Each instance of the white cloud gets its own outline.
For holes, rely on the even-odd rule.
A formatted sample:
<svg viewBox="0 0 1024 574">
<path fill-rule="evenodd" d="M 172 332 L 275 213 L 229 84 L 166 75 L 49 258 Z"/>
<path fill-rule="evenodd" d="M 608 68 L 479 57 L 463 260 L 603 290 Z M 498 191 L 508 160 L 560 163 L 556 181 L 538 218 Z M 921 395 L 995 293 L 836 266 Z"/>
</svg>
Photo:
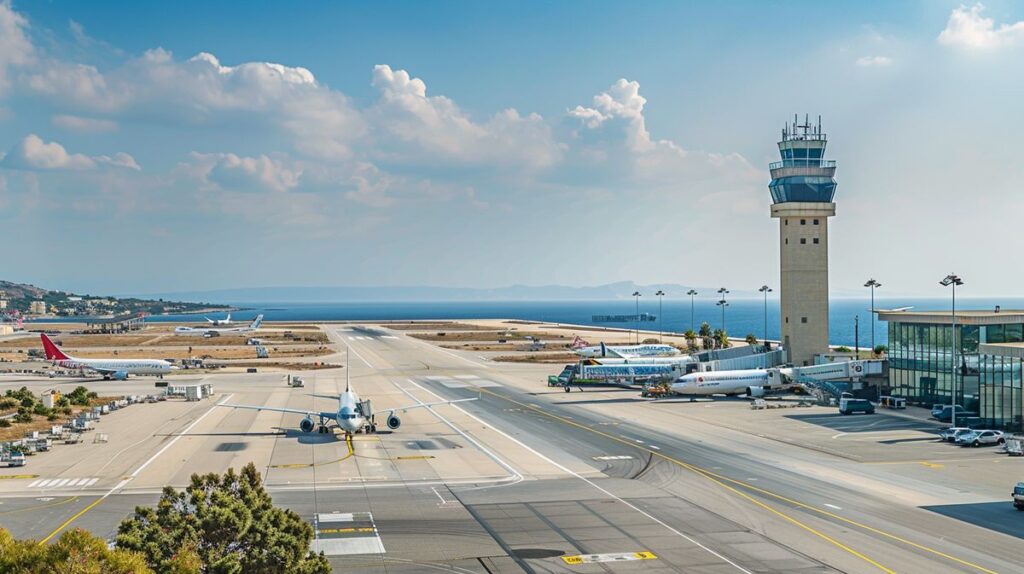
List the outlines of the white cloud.
<svg viewBox="0 0 1024 574">
<path fill-rule="evenodd" d="M 887 56 L 865 56 L 858 58 L 855 62 L 857 66 L 866 67 L 886 67 L 892 65 L 892 59 Z"/>
<path fill-rule="evenodd" d="M 939 42 L 945 45 L 969 49 L 992 49 L 1012 44 L 1024 38 L 1024 21 L 1019 21 L 1012 24 L 1002 24 L 997 28 L 992 18 L 983 17 L 981 13 L 984 9 L 983 5 L 979 3 L 969 8 L 962 5 L 952 11 L 945 29 L 938 36 Z"/>
<path fill-rule="evenodd" d="M 112 156 L 102 156 L 91 157 L 78 153 L 70 153 L 58 142 L 44 142 L 38 135 L 30 134 L 13 147 L 0 161 L 0 166 L 12 169 L 40 171 L 82 171 L 93 170 L 100 166 L 138 170 L 140 169 L 133 157 L 120 151 Z"/>
<path fill-rule="evenodd" d="M 266 155 L 255 157 L 238 156 L 232 153 L 214 153 L 206 154 L 194 152 L 190 154 L 188 163 L 182 164 L 181 168 L 208 186 L 215 186 L 220 188 L 241 191 L 264 191 L 285 192 L 298 186 L 303 172 L 302 167 L 293 161 L 273 158 Z"/>
<path fill-rule="evenodd" d="M 118 127 L 117 123 L 111 120 L 92 118 L 63 114 L 59 114 L 52 117 L 51 121 L 54 126 L 71 131 L 83 133 L 99 133 L 116 131 Z"/>
<path fill-rule="evenodd" d="M 442 161 L 463 164 L 487 164 L 497 168 L 510 167 L 537 169 L 549 167 L 559 159 L 561 152 L 548 124 L 537 114 L 521 115 L 514 109 L 503 110 L 483 122 L 476 122 L 450 99 L 444 96 L 428 96 L 426 85 L 421 79 L 412 77 L 404 70 L 393 70 L 389 65 L 376 65 L 373 72 L 373 86 L 379 90 L 380 99 L 368 113 L 383 155 L 420 163 Z"/>
<path fill-rule="evenodd" d="M 28 23 L 26 19 L 12 9 L 9 0 L 0 0 L 0 94 L 4 93 L 9 85 L 8 68 L 29 64 L 34 59 L 34 49 L 26 33 Z"/>
<path fill-rule="evenodd" d="M 569 110 L 567 116 L 573 127 L 571 143 L 577 177 L 594 177 L 598 180 L 607 180 L 611 178 L 628 179 L 642 189 L 666 188 L 685 189 L 696 194 L 720 185 L 725 189 L 743 186 L 761 176 L 740 154 L 718 154 L 687 150 L 670 140 L 653 138 L 647 128 L 644 112 L 647 101 L 640 93 L 639 82 L 620 79 L 606 91 L 594 96 L 591 107 L 578 106 Z"/>
<path fill-rule="evenodd" d="M 200 126 L 246 125 L 281 130 L 290 136 L 296 148 L 314 157 L 339 158 L 350 156 L 350 143 L 364 131 L 362 120 L 345 95 L 321 85 L 308 69 L 267 62 L 250 62 L 225 67 L 214 55 L 203 52 L 185 61 L 178 61 L 166 50 L 155 48 L 105 73 L 93 66 L 50 60 L 27 76 L 27 88 L 45 96 L 57 107 L 83 110 L 95 115 L 124 118 L 160 124 L 183 123 Z"/>
</svg>

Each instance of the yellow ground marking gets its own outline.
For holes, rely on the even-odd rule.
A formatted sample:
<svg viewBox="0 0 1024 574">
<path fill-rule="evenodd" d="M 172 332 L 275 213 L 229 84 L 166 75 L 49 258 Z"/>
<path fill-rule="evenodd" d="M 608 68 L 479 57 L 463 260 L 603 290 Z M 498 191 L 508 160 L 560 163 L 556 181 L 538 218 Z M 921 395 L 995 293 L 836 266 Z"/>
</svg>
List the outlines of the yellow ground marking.
<svg viewBox="0 0 1024 574">
<path fill-rule="evenodd" d="M 96 500 L 69 518 L 54 530 L 47 536 L 39 542 L 40 546 L 48 542 L 58 533 L 70 524 L 103 501 L 106 497 L 101 497 Z"/>
<path fill-rule="evenodd" d="M 346 528 L 326 529 L 319 529 L 317 533 L 321 534 L 353 533 L 360 532 L 375 532 L 375 529 L 371 527 L 350 527 Z"/>
<path fill-rule="evenodd" d="M 615 562 L 641 560 L 650 560 L 657 559 L 656 555 L 648 551 L 639 551 L 641 552 L 627 553 L 597 554 L 564 556 L 560 558 L 568 565 L 577 565 L 587 563 L 594 563 Z"/>
<path fill-rule="evenodd" d="M 395 457 L 395 460 L 420 460 L 431 459 L 436 458 L 432 455 L 412 455 L 408 456 L 401 456 Z"/>
<path fill-rule="evenodd" d="M 22 508 L 4 511 L 0 512 L 0 515 L 5 515 L 51 507 L 57 506 L 73 502 L 79 498 L 77 495 L 63 500 L 36 505 Z"/>
<path fill-rule="evenodd" d="M 490 391 L 482 387 L 480 391 L 515 404 L 531 408 L 547 417 L 620 443 L 626 444 L 701 475 L 735 492 L 740 492 L 721 483 L 730 483 L 758 493 L 831 518 L 912 547 L 988 574 L 998 574 L 997 572 L 959 558 L 842 516 L 789 498 L 685 462 L 644 446 L 586 426 L 548 412 L 534 405 L 529 405 Z M 820 536 L 824 536 L 793 518 L 750 498 L 767 509 Z M 825 539 L 845 550 L 874 564 L 878 564 L 832 539 L 826 537 Z M 884 571 L 891 572 L 893 571 L 880 566 Z"/>
<path fill-rule="evenodd" d="M 37 478 L 40 476 L 36 474 L 23 474 L 19 475 L 0 475 L 0 480 L 9 479 L 24 479 Z"/>
<path fill-rule="evenodd" d="M 354 445 L 351 437 L 347 437 L 345 442 L 346 442 L 348 453 L 344 456 L 338 459 L 315 464 L 311 463 L 295 463 L 275 465 L 270 465 L 270 468 L 306 468 L 316 466 L 325 466 L 341 462 L 353 456 L 354 456 Z"/>
<path fill-rule="evenodd" d="M 932 468 L 943 468 L 944 466 L 943 464 L 933 463 L 925 461 L 921 461 L 918 463 L 925 467 Z"/>
</svg>

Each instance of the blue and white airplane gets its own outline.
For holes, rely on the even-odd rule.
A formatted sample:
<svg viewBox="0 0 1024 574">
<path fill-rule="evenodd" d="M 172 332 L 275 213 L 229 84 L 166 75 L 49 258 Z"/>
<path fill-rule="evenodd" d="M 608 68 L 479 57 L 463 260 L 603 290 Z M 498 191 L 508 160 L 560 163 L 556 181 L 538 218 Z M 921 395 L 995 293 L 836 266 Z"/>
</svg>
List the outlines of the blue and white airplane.
<svg viewBox="0 0 1024 574">
<path fill-rule="evenodd" d="M 591 358 L 600 358 L 605 357 L 620 358 L 674 356 L 680 355 L 681 351 L 671 345 L 660 344 L 619 345 L 611 346 L 600 343 L 600 345 L 579 347 L 574 350 L 580 356 Z"/>
</svg>

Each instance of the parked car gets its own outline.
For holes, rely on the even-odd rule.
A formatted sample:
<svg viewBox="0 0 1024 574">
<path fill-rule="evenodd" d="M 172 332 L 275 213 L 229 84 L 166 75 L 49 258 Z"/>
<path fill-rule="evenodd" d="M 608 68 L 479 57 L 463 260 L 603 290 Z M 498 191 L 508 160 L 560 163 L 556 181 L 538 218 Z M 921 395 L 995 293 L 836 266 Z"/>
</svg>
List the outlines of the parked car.
<svg viewBox="0 0 1024 574">
<path fill-rule="evenodd" d="M 964 446 L 968 446 L 977 447 L 983 445 L 1002 445 L 1005 441 L 1004 432 L 995 430 L 977 430 L 970 433 L 964 433 L 957 438 L 957 444 Z"/>
<path fill-rule="evenodd" d="M 941 422 L 951 422 L 953 414 L 953 405 L 945 405 L 937 404 L 933 406 L 931 413 L 931 418 L 935 419 Z M 961 405 L 955 405 L 956 418 L 959 420 L 969 417 L 977 416 L 977 413 L 968 411 Z"/>
<path fill-rule="evenodd" d="M 968 427 L 948 427 L 939 432 L 939 436 L 940 440 L 948 442 L 955 442 L 955 438 L 958 432 L 964 432 L 973 431 Z"/>
<path fill-rule="evenodd" d="M 843 415 L 847 415 L 859 412 L 863 412 L 866 414 L 874 414 L 875 410 L 875 406 L 869 401 L 865 399 L 847 398 L 843 397 L 840 401 L 839 412 Z"/>
</svg>

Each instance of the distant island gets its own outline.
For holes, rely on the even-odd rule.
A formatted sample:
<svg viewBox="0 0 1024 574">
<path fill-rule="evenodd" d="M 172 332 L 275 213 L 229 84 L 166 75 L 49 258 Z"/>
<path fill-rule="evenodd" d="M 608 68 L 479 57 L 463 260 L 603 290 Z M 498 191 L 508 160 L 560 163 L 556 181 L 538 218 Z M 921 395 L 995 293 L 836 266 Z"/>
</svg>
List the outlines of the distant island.
<svg viewBox="0 0 1024 574">
<path fill-rule="evenodd" d="M 99 296 L 44 289 L 33 285 L 0 280 L 0 313 L 9 317 L 19 314 L 30 317 L 53 316 L 67 317 L 74 316 L 87 316 L 94 317 L 145 314 L 168 314 L 193 313 L 207 311 L 230 310 L 229 305 L 176 301 L 132 297 L 122 298 L 110 296 Z"/>
</svg>

